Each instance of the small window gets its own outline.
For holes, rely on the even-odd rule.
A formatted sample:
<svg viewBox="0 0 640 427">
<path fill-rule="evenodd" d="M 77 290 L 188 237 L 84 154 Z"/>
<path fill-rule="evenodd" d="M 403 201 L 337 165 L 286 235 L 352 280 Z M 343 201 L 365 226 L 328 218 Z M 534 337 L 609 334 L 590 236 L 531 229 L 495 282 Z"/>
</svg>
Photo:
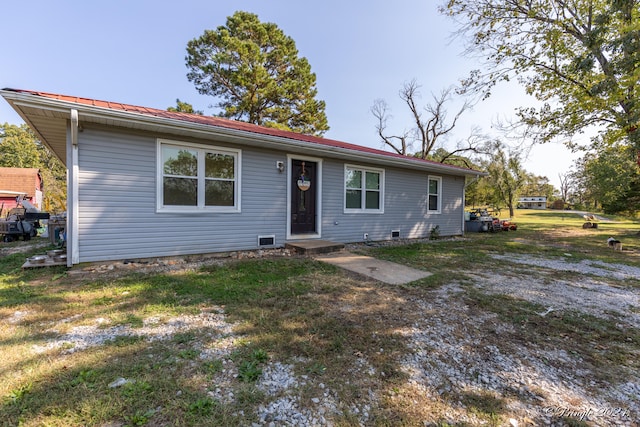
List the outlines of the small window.
<svg viewBox="0 0 640 427">
<path fill-rule="evenodd" d="M 438 214 L 441 213 L 441 185 L 442 181 L 440 177 L 429 176 L 428 179 L 427 204 L 428 204 L 427 209 L 428 213 L 434 213 Z"/>
<path fill-rule="evenodd" d="M 239 212 L 239 167 L 240 151 L 192 144 L 182 144 L 178 142 L 158 140 L 158 211 L 193 211 L 204 210 L 226 212 Z"/>
<path fill-rule="evenodd" d="M 384 171 L 380 170 L 346 165 L 345 170 L 345 212 L 358 212 L 383 213 L 384 196 L 383 192 L 384 180 Z"/>
</svg>

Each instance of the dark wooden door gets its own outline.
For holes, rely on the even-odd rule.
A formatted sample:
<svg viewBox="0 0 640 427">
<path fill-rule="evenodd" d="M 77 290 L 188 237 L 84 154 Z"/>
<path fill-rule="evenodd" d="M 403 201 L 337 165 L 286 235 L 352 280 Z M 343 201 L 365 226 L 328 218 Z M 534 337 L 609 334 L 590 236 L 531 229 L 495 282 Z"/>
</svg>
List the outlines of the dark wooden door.
<svg viewBox="0 0 640 427">
<path fill-rule="evenodd" d="M 317 164 L 314 162 L 292 159 L 291 206 L 291 234 L 308 234 L 316 232 L 316 201 L 318 184 L 316 175 L 317 171 Z"/>
</svg>

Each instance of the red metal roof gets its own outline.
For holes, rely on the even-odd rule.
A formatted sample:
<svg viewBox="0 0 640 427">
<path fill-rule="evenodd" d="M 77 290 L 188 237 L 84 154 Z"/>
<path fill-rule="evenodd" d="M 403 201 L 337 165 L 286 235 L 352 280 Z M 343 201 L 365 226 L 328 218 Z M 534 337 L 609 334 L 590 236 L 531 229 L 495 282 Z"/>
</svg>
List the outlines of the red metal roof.
<svg viewBox="0 0 640 427">
<path fill-rule="evenodd" d="M 170 111 L 115 102 L 36 91 L 6 88 L 5 90 L 38 96 L 73 103 L 112 110 L 118 110 L 138 114 L 195 123 L 208 126 L 224 128 L 301 141 L 322 146 L 345 149 L 394 158 L 410 160 L 416 162 L 425 163 L 467 172 L 476 172 L 471 169 L 405 156 L 391 152 L 325 138 L 288 131 L 276 129 L 218 117 Z"/>
</svg>

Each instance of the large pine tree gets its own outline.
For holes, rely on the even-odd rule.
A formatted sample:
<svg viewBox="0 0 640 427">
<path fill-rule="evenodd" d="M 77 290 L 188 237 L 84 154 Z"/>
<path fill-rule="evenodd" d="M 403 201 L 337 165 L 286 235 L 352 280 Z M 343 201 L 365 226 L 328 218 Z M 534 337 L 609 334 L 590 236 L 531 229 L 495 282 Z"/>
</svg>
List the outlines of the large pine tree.
<svg viewBox="0 0 640 427">
<path fill-rule="evenodd" d="M 329 129 L 325 112 L 325 102 L 314 99 L 317 95 L 316 78 L 306 58 L 299 56 L 294 40 L 286 35 L 274 23 L 262 23 L 255 14 L 239 11 L 227 18 L 226 26 L 220 26 L 215 30 L 206 30 L 203 35 L 189 42 L 187 48 L 186 64 L 189 70 L 188 79 L 193 82 L 200 93 L 214 96 L 219 100 L 217 107 L 222 109 L 220 116 L 266 126 L 310 134 L 321 135 Z"/>
</svg>

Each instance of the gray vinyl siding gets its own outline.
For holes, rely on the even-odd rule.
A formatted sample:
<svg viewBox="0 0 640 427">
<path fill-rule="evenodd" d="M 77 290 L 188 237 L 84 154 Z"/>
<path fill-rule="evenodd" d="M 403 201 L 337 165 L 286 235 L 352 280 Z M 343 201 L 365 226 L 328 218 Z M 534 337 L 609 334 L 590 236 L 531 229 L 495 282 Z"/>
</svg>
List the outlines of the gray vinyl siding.
<svg viewBox="0 0 640 427">
<path fill-rule="evenodd" d="M 328 161 L 324 163 L 323 226 L 323 238 L 343 242 L 354 242 L 363 241 L 364 233 L 368 233 L 370 240 L 390 240 L 392 230 L 400 230 L 400 238 L 415 238 L 428 237 L 431 229 L 439 224 L 441 236 L 462 234 L 462 220 L 463 210 L 461 197 L 464 187 L 464 177 L 433 174 L 442 178 L 442 206 L 440 214 L 427 213 L 427 181 L 429 174 L 425 172 L 392 168 L 383 168 L 385 176 L 384 213 L 344 213 L 344 162 Z M 380 168 L 379 166 L 368 164 L 356 164 L 363 167 Z"/>
<path fill-rule="evenodd" d="M 79 139 L 79 250 L 80 262 L 145 258 L 257 249 L 257 235 L 275 235 L 276 247 L 284 246 L 287 234 L 287 172 L 280 173 L 275 166 L 277 161 L 285 161 L 289 152 L 235 146 L 215 142 L 211 143 L 190 139 L 186 142 L 241 149 L 241 212 L 235 213 L 156 213 L 156 140 L 166 136 L 85 128 Z M 441 235 L 461 235 L 462 229 L 464 177 L 433 174 L 442 178 L 442 214 L 426 214 L 428 172 L 389 168 L 364 163 L 358 166 L 385 169 L 384 213 L 344 213 L 344 160 L 326 157 L 322 163 L 321 238 L 345 243 L 362 241 L 364 232 L 373 240 L 390 240 L 392 230 L 399 230 L 402 238 L 427 237 L 432 227 L 439 224 Z"/>
<path fill-rule="evenodd" d="M 275 167 L 276 161 L 283 160 L 283 154 L 251 149 L 242 149 L 241 198 L 241 213 L 156 213 L 156 138 L 92 130 L 85 130 L 81 135 L 79 153 L 79 204 L 80 262 L 156 257 L 252 249 L 257 248 L 257 235 L 276 235 L 276 245 L 283 246 L 286 232 L 286 174 L 279 173 Z"/>
</svg>

